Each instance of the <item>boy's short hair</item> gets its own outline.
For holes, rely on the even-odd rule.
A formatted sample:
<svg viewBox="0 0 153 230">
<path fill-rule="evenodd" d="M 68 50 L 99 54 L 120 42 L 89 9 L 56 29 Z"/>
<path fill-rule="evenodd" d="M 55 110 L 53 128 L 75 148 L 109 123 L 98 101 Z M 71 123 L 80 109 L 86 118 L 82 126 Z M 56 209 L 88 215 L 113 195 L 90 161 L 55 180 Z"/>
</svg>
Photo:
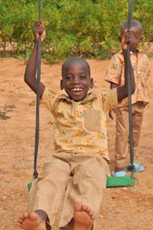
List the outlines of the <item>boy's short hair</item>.
<svg viewBox="0 0 153 230">
<path fill-rule="evenodd" d="M 62 78 L 64 75 L 65 70 L 70 64 L 75 63 L 79 63 L 85 65 L 85 66 L 87 69 L 89 76 L 90 77 L 91 72 L 89 64 L 83 59 L 81 57 L 77 56 L 73 56 L 69 58 L 63 63 L 61 71 L 62 71 Z"/>
<path fill-rule="evenodd" d="M 140 32 L 141 34 L 143 31 L 143 27 L 141 23 L 137 20 L 133 19 L 132 21 L 131 19 L 131 28 L 135 30 Z M 126 29 L 128 28 L 128 21 L 125 21 L 121 26 L 121 33 Z"/>
</svg>

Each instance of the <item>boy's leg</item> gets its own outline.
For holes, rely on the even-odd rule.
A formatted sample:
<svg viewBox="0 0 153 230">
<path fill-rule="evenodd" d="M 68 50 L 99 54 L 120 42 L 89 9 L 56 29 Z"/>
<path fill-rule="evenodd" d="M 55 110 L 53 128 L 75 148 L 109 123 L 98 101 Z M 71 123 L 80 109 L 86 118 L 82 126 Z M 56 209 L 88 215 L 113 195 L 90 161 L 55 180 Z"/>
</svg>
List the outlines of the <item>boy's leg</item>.
<svg viewBox="0 0 153 230">
<path fill-rule="evenodd" d="M 74 230 L 90 230 L 92 229 L 97 215 L 100 209 L 102 202 L 103 194 L 103 190 L 106 186 L 106 171 L 109 170 L 106 162 L 100 157 L 92 157 L 89 155 L 86 160 L 81 161 L 81 157 L 78 153 L 73 157 L 77 159 L 72 161 L 76 161 L 72 166 L 73 170 L 72 171 L 72 180 L 69 184 L 66 191 L 65 200 L 62 213 L 62 217 L 60 221 L 60 228 L 71 222 L 72 218 L 74 222 Z M 61 228 L 64 229 L 66 228 Z"/>
<path fill-rule="evenodd" d="M 31 192 L 30 190 L 29 197 L 29 213 L 24 215 L 19 219 L 21 229 L 22 228 L 28 230 L 37 230 L 37 227 L 36 229 L 31 227 L 30 229 L 24 227 L 24 224 L 26 220 L 31 221 L 34 217 L 35 221 L 35 222 L 39 222 L 43 225 L 44 225 L 45 222 L 45 228 L 43 229 L 43 226 L 39 229 L 41 230 L 48 230 L 50 229 L 50 224 L 51 226 L 54 221 L 56 216 L 60 205 L 61 205 L 63 196 L 65 191 L 65 189 L 70 179 L 70 175 L 69 177 L 70 172 L 69 165 L 65 162 L 56 158 L 52 157 L 50 162 L 49 163 L 44 164 L 44 169 L 42 174 L 33 182 Z"/>
<path fill-rule="evenodd" d="M 134 146 L 134 154 L 137 155 L 138 151 L 139 142 L 141 133 L 142 122 L 143 120 L 143 115 L 145 106 L 143 102 L 138 102 L 134 104 L 133 107 L 133 130 Z"/>
<path fill-rule="evenodd" d="M 121 169 L 127 166 L 129 162 L 129 115 L 128 108 L 124 107 L 117 110 L 116 115 L 116 169 Z M 144 109 L 145 107 L 143 103 L 142 102 L 138 102 L 132 105 L 133 127 L 133 143 L 134 155 L 136 155 L 138 151 L 139 140 L 140 140 L 141 129 L 143 118 Z"/>
<path fill-rule="evenodd" d="M 126 107 L 122 108 L 118 108 L 116 111 L 116 134 L 115 151 L 115 171 L 121 170 L 128 164 L 129 160 L 129 154 L 128 150 L 129 140 L 129 119 L 128 108 Z"/>
</svg>

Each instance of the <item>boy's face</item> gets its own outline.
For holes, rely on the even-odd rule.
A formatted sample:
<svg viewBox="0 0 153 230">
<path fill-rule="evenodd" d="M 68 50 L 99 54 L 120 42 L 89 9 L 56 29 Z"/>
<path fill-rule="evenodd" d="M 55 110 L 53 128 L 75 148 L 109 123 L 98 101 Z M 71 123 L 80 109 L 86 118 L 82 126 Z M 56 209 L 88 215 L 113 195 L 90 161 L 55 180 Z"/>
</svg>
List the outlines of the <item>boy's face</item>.
<svg viewBox="0 0 153 230">
<path fill-rule="evenodd" d="M 133 38 L 134 36 L 133 42 L 130 47 L 132 51 L 134 51 L 138 45 L 142 38 L 142 33 L 139 31 L 134 30 L 132 31 L 133 33 Z"/>
<path fill-rule="evenodd" d="M 65 69 L 63 75 L 63 77 L 61 81 L 61 89 L 63 89 L 64 88 L 71 100 L 78 101 L 80 101 L 84 99 L 87 95 L 89 88 L 92 88 L 93 86 L 93 79 L 90 78 L 89 73 L 87 67 L 84 63 L 79 62 L 75 62 L 70 64 Z"/>
<path fill-rule="evenodd" d="M 142 31 L 139 30 L 134 28 L 131 28 L 130 30 L 132 33 L 133 37 L 132 41 L 130 45 L 130 49 L 131 51 L 135 51 L 138 45 L 142 38 Z"/>
</svg>

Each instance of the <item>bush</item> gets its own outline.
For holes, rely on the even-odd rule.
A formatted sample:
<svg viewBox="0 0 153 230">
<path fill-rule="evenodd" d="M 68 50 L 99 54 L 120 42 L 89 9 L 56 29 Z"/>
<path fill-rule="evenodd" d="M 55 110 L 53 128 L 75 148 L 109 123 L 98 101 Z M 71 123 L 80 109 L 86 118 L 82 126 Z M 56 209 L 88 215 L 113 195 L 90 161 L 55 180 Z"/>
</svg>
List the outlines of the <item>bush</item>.
<svg viewBox="0 0 153 230">
<path fill-rule="evenodd" d="M 62 60 L 71 55 L 79 55 L 90 58 L 104 58 L 112 55 L 112 52 L 116 52 L 120 47 L 118 37 L 121 23 L 126 20 L 128 15 L 128 0 L 51 0 L 53 1 L 46 0 L 42 0 L 42 18 L 45 24 L 47 33 L 47 37 L 43 45 L 43 50 L 44 58 L 52 62 Z M 32 29 L 34 22 L 38 17 L 38 2 L 33 0 L 0 0 L 0 45 L 5 51 L 8 43 L 11 44 L 14 51 L 17 55 L 23 55 L 24 58 L 28 58 L 33 45 L 33 38 Z M 153 26 L 150 19 L 153 13 L 153 7 L 152 0 L 134 0 L 133 17 L 141 21 L 145 29 L 144 36 L 144 41 L 153 41 Z"/>
</svg>

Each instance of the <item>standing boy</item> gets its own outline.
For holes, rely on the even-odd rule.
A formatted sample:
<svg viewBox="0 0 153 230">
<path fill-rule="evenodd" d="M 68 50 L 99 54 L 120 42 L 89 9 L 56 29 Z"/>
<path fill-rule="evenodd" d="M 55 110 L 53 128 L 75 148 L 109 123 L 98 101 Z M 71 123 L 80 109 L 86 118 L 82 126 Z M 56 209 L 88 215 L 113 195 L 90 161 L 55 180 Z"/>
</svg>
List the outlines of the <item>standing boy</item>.
<svg viewBox="0 0 153 230">
<path fill-rule="evenodd" d="M 102 202 L 103 194 L 103 190 L 106 185 L 107 175 L 110 175 L 109 168 L 109 160 L 107 146 L 106 113 L 111 109 L 116 108 L 119 101 L 128 96 L 127 81 L 127 77 L 125 73 L 125 84 L 121 87 L 104 92 L 93 93 L 90 89 L 93 88 L 93 80 L 90 74 L 90 67 L 87 62 L 79 57 L 72 57 L 65 61 L 62 67 L 61 89 L 65 90 L 57 94 L 49 90 L 40 82 L 40 95 L 42 103 L 45 103 L 50 112 L 52 113 L 55 121 L 55 131 L 54 135 L 55 141 L 55 153 L 52 154 L 45 165 L 43 171 L 33 183 L 30 193 L 29 208 L 29 212 L 22 215 L 18 220 L 18 224 L 21 229 L 30 230 L 46 230 L 51 229 L 60 206 L 62 205 L 62 209 L 59 224 L 59 229 L 89 230 L 93 229 L 97 215 L 98 216 Z M 44 27 L 41 22 L 37 22 L 35 28 L 35 42 L 33 51 L 26 68 L 25 75 L 25 81 L 36 94 L 36 63 L 38 48 L 38 34 L 43 38 L 44 34 Z M 131 43 L 131 33 L 126 31 L 124 34 L 124 39 Z M 132 84 L 131 89 L 134 93 L 135 86 L 133 73 L 131 78 Z M 126 48 L 125 46 L 123 52 L 125 57 Z"/>
<path fill-rule="evenodd" d="M 147 55 L 142 52 L 138 52 L 137 46 L 142 39 L 143 28 L 140 22 L 136 20 L 132 20 L 130 29 L 132 37 L 133 37 L 132 42 L 130 45 L 130 49 L 131 63 L 133 67 L 134 74 L 136 87 L 134 94 L 132 96 L 132 105 L 133 127 L 134 151 L 135 156 L 138 151 L 138 147 L 139 143 L 142 124 L 143 116 L 145 107 L 148 103 L 149 99 L 148 98 L 148 87 L 147 82 L 150 75 L 150 71 L 149 62 Z M 120 102 L 119 107 L 115 110 L 116 116 L 116 132 L 115 155 L 115 169 L 114 176 L 122 176 L 126 175 L 125 169 L 129 162 L 129 152 L 128 148 L 129 130 L 129 120 L 128 115 L 129 111 L 128 106 L 128 99 L 126 98 Z M 110 84 L 110 88 L 121 86 L 124 84 L 124 70 L 125 64 L 123 55 L 122 51 L 112 56 L 110 64 L 108 68 L 106 79 Z M 128 26 L 128 22 L 124 22 L 121 27 L 121 35 L 120 37 L 122 50 L 125 44 L 124 41 L 124 33 L 126 29 L 127 31 Z M 144 166 L 138 163 L 134 163 L 135 169 L 137 171 L 144 171 Z M 110 113 L 110 117 L 113 118 L 113 109 Z"/>
</svg>

